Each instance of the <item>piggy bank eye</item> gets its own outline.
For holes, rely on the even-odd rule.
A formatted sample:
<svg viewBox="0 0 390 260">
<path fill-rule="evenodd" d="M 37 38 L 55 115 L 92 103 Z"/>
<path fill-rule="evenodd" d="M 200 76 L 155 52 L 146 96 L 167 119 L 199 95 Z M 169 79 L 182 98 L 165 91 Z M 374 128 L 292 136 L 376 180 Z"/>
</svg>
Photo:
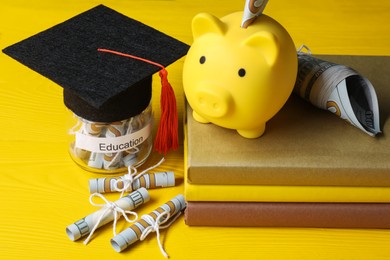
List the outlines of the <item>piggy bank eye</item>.
<svg viewBox="0 0 390 260">
<path fill-rule="evenodd" d="M 200 61 L 199 59 L 200 64 L 204 64 L 206 60 L 206 57 L 205 56 L 201 56 Z"/>
<path fill-rule="evenodd" d="M 241 67 L 238 71 L 238 75 L 241 77 L 244 77 L 246 73 L 246 70 L 242 68 Z"/>
</svg>

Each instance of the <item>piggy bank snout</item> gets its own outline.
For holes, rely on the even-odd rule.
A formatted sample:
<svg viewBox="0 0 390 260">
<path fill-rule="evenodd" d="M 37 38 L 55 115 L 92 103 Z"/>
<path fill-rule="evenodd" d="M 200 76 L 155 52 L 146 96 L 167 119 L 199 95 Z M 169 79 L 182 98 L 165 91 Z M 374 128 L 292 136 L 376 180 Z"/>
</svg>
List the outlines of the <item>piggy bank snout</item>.
<svg viewBox="0 0 390 260">
<path fill-rule="evenodd" d="M 229 92 L 223 88 L 215 87 L 207 87 L 199 89 L 195 92 L 195 98 L 196 106 L 201 113 L 210 117 L 222 117 L 227 114 L 231 106 L 232 102 L 232 98 Z"/>
</svg>

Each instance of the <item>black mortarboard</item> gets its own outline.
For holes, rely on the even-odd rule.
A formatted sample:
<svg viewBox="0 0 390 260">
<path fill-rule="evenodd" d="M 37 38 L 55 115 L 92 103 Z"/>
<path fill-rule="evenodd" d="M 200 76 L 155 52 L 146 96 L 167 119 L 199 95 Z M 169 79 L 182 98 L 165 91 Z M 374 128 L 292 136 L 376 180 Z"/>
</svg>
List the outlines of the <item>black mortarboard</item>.
<svg viewBox="0 0 390 260">
<path fill-rule="evenodd" d="M 64 22 L 4 49 L 3 52 L 55 82 L 64 88 L 64 104 L 77 115 L 90 121 L 105 122 L 111 122 L 125 119 L 137 115 L 149 105 L 151 97 L 151 85 L 152 75 L 161 69 L 160 67 L 138 60 L 99 51 L 98 48 L 108 49 L 141 57 L 162 65 L 167 66 L 187 53 L 189 46 L 165 34 L 102 5 L 99 5 Z"/>
</svg>

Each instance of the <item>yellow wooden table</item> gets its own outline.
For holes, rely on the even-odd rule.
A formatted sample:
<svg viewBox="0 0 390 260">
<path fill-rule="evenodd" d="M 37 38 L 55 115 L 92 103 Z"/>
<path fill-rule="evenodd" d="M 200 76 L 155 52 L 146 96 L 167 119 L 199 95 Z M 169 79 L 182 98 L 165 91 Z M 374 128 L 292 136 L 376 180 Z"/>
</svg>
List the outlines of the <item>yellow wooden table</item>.
<svg viewBox="0 0 390 260">
<path fill-rule="evenodd" d="M 96 175 L 82 170 L 72 161 L 68 154 L 67 134 L 69 113 L 62 104 L 62 88 L 1 53 L 0 58 L 0 209 L 0 259 L 162 259 L 154 234 L 120 254 L 112 250 L 109 240 L 112 236 L 112 229 L 109 225 L 98 230 L 87 247 L 80 242 L 71 242 L 64 231 L 66 226 L 96 210 L 88 201 L 89 192 L 87 182 Z M 186 226 L 181 218 L 167 230 L 161 232 L 163 244 L 172 259 L 359 259 L 390 258 L 390 230 L 307 229 L 293 228 L 196 228 Z M 314 54 L 390 55 L 390 0 L 344 0 L 308 1 L 270 0 L 264 12 L 276 19 L 289 31 L 297 46 L 304 43 L 310 47 Z M 26 38 L 101 3 L 187 43 L 192 44 L 190 21 L 197 13 L 207 11 L 219 17 L 243 9 L 244 0 L 193 1 L 189 0 L 162 1 L 108 0 L 60 1 L 38 0 L 2 0 L 0 6 L 0 49 Z M 179 151 L 169 154 L 160 170 L 174 170 L 178 179 L 178 185 L 173 188 L 150 190 L 152 201 L 138 210 L 139 214 L 147 213 L 179 193 L 183 193 L 183 147 Z M 183 116 L 183 95 L 181 79 L 181 70 L 184 58 L 169 67 L 170 80 L 176 91 L 181 121 Z M 153 107 L 159 117 L 158 93 L 160 88 L 154 87 Z M 118 222 L 118 231 L 128 226 L 123 220 Z M 112 200 L 118 195 L 106 196 Z M 159 158 L 154 154 L 151 159 Z"/>
</svg>

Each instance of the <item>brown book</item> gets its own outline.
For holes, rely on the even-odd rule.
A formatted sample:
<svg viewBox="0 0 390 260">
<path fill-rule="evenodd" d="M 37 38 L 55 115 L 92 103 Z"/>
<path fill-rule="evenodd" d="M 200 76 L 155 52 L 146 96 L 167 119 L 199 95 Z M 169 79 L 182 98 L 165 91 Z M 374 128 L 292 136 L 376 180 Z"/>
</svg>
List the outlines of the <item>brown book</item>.
<svg viewBox="0 0 390 260">
<path fill-rule="evenodd" d="M 237 134 L 235 130 L 227 129 L 211 124 L 202 124 L 194 121 L 191 108 L 187 105 L 186 126 L 186 173 L 187 181 L 192 184 L 255 185 L 346 186 L 390 186 L 390 82 L 390 57 L 354 56 L 316 56 L 322 59 L 349 66 L 356 70 L 371 81 L 377 93 L 380 113 L 382 134 L 372 137 L 329 112 L 315 107 L 308 102 L 293 94 L 278 114 L 267 123 L 265 135 L 257 139 L 246 139 Z"/>
<path fill-rule="evenodd" d="M 212 226 L 235 227 L 299 227 L 322 228 L 390 228 L 390 203 L 273 203 L 251 202 L 188 202 L 185 214 L 185 223 L 190 226 Z"/>
</svg>

